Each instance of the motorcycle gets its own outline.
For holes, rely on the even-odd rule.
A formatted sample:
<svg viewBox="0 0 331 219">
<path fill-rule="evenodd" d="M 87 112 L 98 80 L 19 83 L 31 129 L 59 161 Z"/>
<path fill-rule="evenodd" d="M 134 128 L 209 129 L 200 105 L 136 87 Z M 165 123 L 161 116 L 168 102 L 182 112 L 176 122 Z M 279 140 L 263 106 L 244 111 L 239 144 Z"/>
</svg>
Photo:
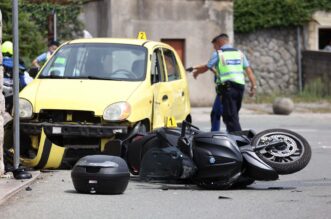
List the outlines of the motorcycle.
<svg viewBox="0 0 331 219">
<path fill-rule="evenodd" d="M 3 94 L 5 98 L 5 111 L 11 114 L 12 109 L 13 105 L 13 59 L 12 57 L 8 57 L 4 56 L 3 59 L 4 74 L 3 79 Z M 31 74 L 30 72 L 35 72 L 36 70 L 32 68 L 29 72 L 29 73 L 25 71 L 27 70 L 23 63 L 19 63 L 19 86 L 20 84 L 19 90 L 21 90 L 29 83 L 34 79 L 30 76 Z"/>
<path fill-rule="evenodd" d="M 271 129 L 263 131 L 257 134 L 251 130 L 230 133 L 218 132 L 203 132 L 197 127 L 183 120 L 182 128 L 161 128 L 151 133 L 145 134 L 136 133 L 128 138 L 122 143 L 131 142 L 124 145 L 125 150 L 124 157 L 132 174 L 139 175 L 142 180 L 175 181 L 189 183 L 194 183 L 201 187 L 209 189 L 224 189 L 236 187 L 244 187 L 252 184 L 255 180 L 264 181 L 277 180 L 280 175 L 294 173 L 301 170 L 309 163 L 311 156 L 311 149 L 309 144 L 305 138 L 298 134 L 289 130 L 281 129 Z"/>
</svg>

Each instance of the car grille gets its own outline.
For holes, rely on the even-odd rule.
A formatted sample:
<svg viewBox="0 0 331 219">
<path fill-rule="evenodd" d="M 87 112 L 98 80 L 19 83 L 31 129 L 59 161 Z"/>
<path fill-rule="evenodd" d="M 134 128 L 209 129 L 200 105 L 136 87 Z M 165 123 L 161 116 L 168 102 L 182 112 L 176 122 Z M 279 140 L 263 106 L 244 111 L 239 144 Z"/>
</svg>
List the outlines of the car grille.
<svg viewBox="0 0 331 219">
<path fill-rule="evenodd" d="M 101 118 L 94 115 L 94 112 L 90 111 L 78 111 L 58 110 L 41 110 L 39 114 L 38 119 L 40 122 L 51 122 L 49 123 L 56 122 L 65 122 L 92 123 L 101 123 Z"/>
</svg>

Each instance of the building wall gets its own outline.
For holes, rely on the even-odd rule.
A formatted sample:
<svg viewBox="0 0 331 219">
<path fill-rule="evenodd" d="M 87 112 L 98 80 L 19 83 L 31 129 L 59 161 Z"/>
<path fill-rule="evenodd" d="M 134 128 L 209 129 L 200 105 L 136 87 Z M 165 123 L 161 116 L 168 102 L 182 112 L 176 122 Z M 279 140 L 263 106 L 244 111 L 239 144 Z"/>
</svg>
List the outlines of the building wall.
<svg viewBox="0 0 331 219">
<path fill-rule="evenodd" d="M 187 67 L 194 65 L 206 64 L 212 52 L 212 46 L 210 42 L 213 37 L 222 32 L 227 32 L 233 39 L 233 1 L 212 0 L 110 0 L 101 0 L 101 1 L 86 3 L 84 10 L 84 17 L 86 29 L 95 37 L 128 37 L 134 38 L 139 31 L 146 31 L 148 39 L 159 41 L 162 39 L 185 39 L 185 62 Z M 215 95 L 213 77 L 212 72 L 199 76 L 198 80 L 194 80 L 191 74 L 188 76 L 190 89 L 191 103 L 196 106 L 202 106 L 211 105 Z"/>
<path fill-rule="evenodd" d="M 242 50 L 246 55 L 250 62 L 256 76 L 258 85 L 258 93 L 275 93 L 279 92 L 292 93 L 297 91 L 298 85 L 297 53 L 296 49 L 297 43 L 297 34 L 295 28 L 283 28 L 281 29 L 266 29 L 244 34 L 242 33 L 236 33 L 235 36 L 236 47 Z"/>
</svg>

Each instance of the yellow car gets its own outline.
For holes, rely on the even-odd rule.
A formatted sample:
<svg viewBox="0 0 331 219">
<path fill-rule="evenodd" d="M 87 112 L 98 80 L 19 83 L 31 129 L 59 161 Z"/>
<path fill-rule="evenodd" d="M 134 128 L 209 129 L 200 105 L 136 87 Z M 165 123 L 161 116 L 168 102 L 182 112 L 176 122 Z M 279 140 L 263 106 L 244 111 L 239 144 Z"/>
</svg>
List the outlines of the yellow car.
<svg viewBox="0 0 331 219">
<path fill-rule="evenodd" d="M 22 90 L 20 94 L 21 144 L 21 160 L 24 165 L 40 169 L 47 168 L 57 168 L 67 165 L 71 165 L 81 156 L 103 152 L 108 153 L 120 153 L 117 142 L 130 134 L 134 129 L 145 132 L 165 125 L 165 118 L 172 117 L 177 121 L 190 120 L 190 109 L 189 94 L 185 70 L 179 58 L 174 49 L 163 43 L 137 39 L 97 38 L 73 40 L 62 45 L 54 54 L 41 70 L 34 81 Z"/>
</svg>

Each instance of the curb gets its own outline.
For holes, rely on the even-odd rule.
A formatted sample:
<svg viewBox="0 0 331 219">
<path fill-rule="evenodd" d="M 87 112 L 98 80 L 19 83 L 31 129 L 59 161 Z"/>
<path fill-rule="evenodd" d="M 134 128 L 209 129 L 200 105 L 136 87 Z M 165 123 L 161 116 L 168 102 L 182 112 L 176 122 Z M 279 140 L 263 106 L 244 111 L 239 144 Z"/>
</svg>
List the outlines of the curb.
<svg viewBox="0 0 331 219">
<path fill-rule="evenodd" d="M 10 179 L 4 179 L 6 178 L 0 179 L 0 205 L 4 204 L 7 200 L 16 194 L 21 191 L 26 187 L 30 185 L 37 180 L 37 179 L 40 175 L 40 171 L 33 171 L 29 173 L 33 174 L 31 179 L 21 180 L 17 180 L 12 178 Z"/>
</svg>

